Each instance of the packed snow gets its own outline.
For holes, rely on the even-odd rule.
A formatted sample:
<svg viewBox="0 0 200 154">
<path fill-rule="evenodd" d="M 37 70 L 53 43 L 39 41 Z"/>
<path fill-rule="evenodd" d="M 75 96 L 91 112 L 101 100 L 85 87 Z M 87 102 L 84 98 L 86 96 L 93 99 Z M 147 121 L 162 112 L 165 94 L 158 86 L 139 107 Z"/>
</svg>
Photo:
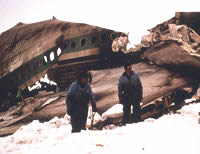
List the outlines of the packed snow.
<svg viewBox="0 0 200 154">
<path fill-rule="evenodd" d="M 111 125 L 106 127 L 102 130 L 86 130 L 79 133 L 71 133 L 70 117 L 66 116 L 60 119 L 56 117 L 48 122 L 41 123 L 37 119 L 28 125 L 22 127 L 12 135 L 0 138 L 0 154 L 29 154 L 42 153 L 55 154 L 55 153 L 62 154 L 67 153 L 78 154 L 76 153 L 85 154 L 83 153 L 91 154 L 104 153 L 115 154 L 120 153 L 151 154 L 149 153 L 158 154 L 172 154 L 176 153 L 183 154 L 200 154 L 200 126 L 199 122 L 200 116 L 199 114 L 200 110 L 200 103 L 195 103 L 183 107 L 174 114 L 171 113 L 164 115 L 158 119 L 149 118 L 142 122 L 131 124 L 127 124 L 126 126 L 118 127 Z M 105 114 L 104 113 L 104 118 L 110 114 L 118 113 L 122 111 L 120 105 L 119 105 Z M 95 117 L 95 121 L 102 120 L 100 115 L 96 114 Z M 88 120 L 88 126 L 90 123 L 90 116 Z"/>
</svg>

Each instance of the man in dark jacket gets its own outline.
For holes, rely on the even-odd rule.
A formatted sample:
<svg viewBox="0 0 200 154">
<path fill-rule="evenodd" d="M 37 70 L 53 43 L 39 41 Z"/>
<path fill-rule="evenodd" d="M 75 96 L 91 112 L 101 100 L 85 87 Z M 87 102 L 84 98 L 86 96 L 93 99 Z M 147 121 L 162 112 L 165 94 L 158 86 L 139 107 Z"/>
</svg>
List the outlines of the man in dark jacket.
<svg viewBox="0 0 200 154">
<path fill-rule="evenodd" d="M 91 100 L 92 108 L 93 112 L 96 112 L 96 103 L 94 95 L 88 83 L 88 73 L 86 72 L 81 72 L 80 75 L 79 79 L 75 81 L 70 85 L 66 99 L 67 111 L 67 112 L 71 117 L 72 133 L 76 132 L 80 132 L 81 130 L 85 130 L 87 120 L 88 112 L 88 108 L 89 100 Z"/>
<path fill-rule="evenodd" d="M 125 72 L 122 74 L 119 80 L 118 87 L 118 91 L 119 103 L 123 105 L 123 125 L 131 121 L 130 120 L 131 107 L 133 104 L 133 114 L 131 117 L 134 122 L 136 122 L 140 121 L 141 116 L 140 109 L 140 103 L 142 99 L 143 91 L 143 89 L 141 81 L 136 73 L 132 71 L 132 68 L 130 64 L 125 64 L 124 67 Z"/>
</svg>

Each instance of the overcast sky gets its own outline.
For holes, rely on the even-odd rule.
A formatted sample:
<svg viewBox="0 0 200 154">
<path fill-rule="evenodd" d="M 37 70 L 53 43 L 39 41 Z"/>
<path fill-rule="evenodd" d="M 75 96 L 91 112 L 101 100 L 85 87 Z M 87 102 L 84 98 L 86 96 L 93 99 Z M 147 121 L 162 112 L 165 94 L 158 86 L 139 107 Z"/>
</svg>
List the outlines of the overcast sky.
<svg viewBox="0 0 200 154">
<path fill-rule="evenodd" d="M 75 22 L 85 23 L 115 30 L 125 32 L 130 32 L 131 36 L 136 38 L 146 33 L 146 30 L 155 26 L 155 25 L 167 20 L 174 16 L 176 11 L 200 11 L 199 5 L 200 1 L 198 0 L 168 0 L 164 1 L 158 0 L 98 0 L 0 0 L 0 33 L 7 30 L 15 25 L 19 22 L 27 23 L 31 23 L 40 21 L 50 19 L 54 16 L 58 19 L 66 21 Z"/>
</svg>

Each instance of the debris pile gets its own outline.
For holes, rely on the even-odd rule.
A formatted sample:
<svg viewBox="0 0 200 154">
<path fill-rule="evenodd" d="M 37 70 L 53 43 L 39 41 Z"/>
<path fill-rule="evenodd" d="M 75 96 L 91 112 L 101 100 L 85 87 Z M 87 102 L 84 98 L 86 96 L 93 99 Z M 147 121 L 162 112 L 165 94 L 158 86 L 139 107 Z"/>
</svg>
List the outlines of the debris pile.
<svg viewBox="0 0 200 154">
<path fill-rule="evenodd" d="M 175 17 L 149 30 L 150 34 L 142 37 L 141 44 L 137 45 L 135 49 L 127 50 L 128 38 L 128 34 L 116 33 L 114 31 L 103 29 L 92 26 L 81 24 L 66 23 L 55 19 L 41 23 L 49 26 L 54 25 L 55 30 L 66 32 L 66 35 L 55 36 L 55 38 L 51 38 L 43 52 L 39 56 L 35 55 L 35 61 L 34 66 L 31 61 L 23 65 L 17 70 L 4 76 L 7 78 L 1 79 L 3 89 L 16 75 L 19 82 L 11 83 L 7 88 L 4 96 L 7 97 L 7 92 L 17 88 L 20 84 L 25 85 L 32 83 L 36 79 L 35 76 L 39 76 L 47 72 L 50 78 L 55 79 L 60 90 L 66 90 L 67 84 L 77 77 L 77 70 L 91 70 L 94 74 L 94 79 L 91 86 L 97 99 L 97 105 L 101 115 L 114 105 L 118 104 L 117 87 L 118 80 L 124 68 L 115 66 L 121 66 L 123 61 L 129 59 L 134 64 L 133 69 L 141 78 L 144 89 L 142 104 L 143 119 L 150 117 L 157 117 L 162 114 L 171 111 L 175 112 L 177 108 L 185 105 L 184 100 L 190 98 L 195 95 L 199 95 L 198 89 L 200 82 L 200 35 L 199 27 L 200 13 L 176 13 Z M 31 112 L 24 114 L 22 111 L 28 103 L 21 107 L 15 114 L 15 119 L 9 122 L 0 117 L 0 121 L 3 121 L 4 126 L 11 126 L 17 122 L 29 119 L 39 118 L 43 118 L 42 112 L 46 114 L 51 114 L 48 118 L 57 114 L 62 116 L 66 113 L 65 104 L 65 97 L 67 92 L 63 92 L 64 94 L 58 93 L 46 95 L 45 98 L 41 98 L 37 100 L 38 94 L 32 99 L 38 101 L 39 107 L 31 108 Z M 121 112 L 112 117 L 108 117 L 99 123 L 94 124 L 93 127 L 100 129 L 110 124 L 119 124 L 121 119 Z M 78 34 L 71 36 L 68 30 L 68 25 L 74 29 L 82 27 L 82 31 Z M 12 44 L 12 48 L 16 48 L 19 41 L 16 37 Z M 27 76 L 27 70 L 36 70 L 30 77 Z M 56 50 L 60 47 L 62 55 L 56 56 Z M 50 61 L 52 49 L 55 57 L 53 61 Z M 34 33 L 33 38 L 39 34 L 43 38 L 43 33 Z M 4 134 L 9 134 L 8 130 L 12 129 L 0 128 L 5 130 Z M 47 101 L 50 96 L 56 99 L 50 100 L 51 104 Z M 18 79 L 23 79 L 23 76 L 27 77 L 27 82 Z M 20 24 L 12 30 L 25 26 Z M 183 88 L 190 88 L 189 92 Z M 36 71 L 41 66 L 40 72 Z M 42 61 L 41 65 L 37 60 Z M 30 42 L 25 42 L 28 46 Z M 5 69 L 0 71 L 5 73 Z M 94 32 L 96 33 L 88 33 L 90 31 Z M 49 33 L 52 32 L 50 27 Z M 1 88 L 0 92 L 4 92 Z M 38 25 L 33 25 L 37 28 Z M 46 107 L 51 105 L 51 108 Z M 54 44 L 56 39 L 56 45 Z M 199 98 L 194 99 L 199 100 Z"/>
</svg>

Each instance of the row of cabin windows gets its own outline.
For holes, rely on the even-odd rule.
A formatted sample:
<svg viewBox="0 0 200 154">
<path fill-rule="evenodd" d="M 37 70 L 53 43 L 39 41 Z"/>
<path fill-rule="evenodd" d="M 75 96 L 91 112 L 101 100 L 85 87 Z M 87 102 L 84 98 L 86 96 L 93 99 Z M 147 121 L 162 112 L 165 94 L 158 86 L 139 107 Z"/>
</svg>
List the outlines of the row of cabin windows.
<svg viewBox="0 0 200 154">
<path fill-rule="evenodd" d="M 53 61 L 55 58 L 55 54 L 53 50 L 49 55 L 45 55 L 44 58 L 44 63 L 47 64 L 49 60 L 50 61 Z M 101 37 L 100 36 L 102 42 L 105 42 L 107 39 L 108 38 L 106 34 L 102 34 Z M 94 36 L 92 37 L 91 38 L 91 44 L 95 44 L 97 40 L 97 38 L 98 37 Z M 80 44 L 82 47 L 86 45 L 86 41 L 87 42 L 85 38 L 81 40 Z M 61 55 L 62 52 L 60 48 L 59 47 L 56 53 L 57 57 Z M 75 43 L 77 42 L 71 42 L 71 48 L 75 48 L 77 44 Z M 65 49 L 67 47 L 66 43 L 63 48 Z"/>
<path fill-rule="evenodd" d="M 58 48 L 56 54 L 54 51 L 50 52 L 50 54 L 49 55 L 45 55 L 43 58 L 45 65 L 46 63 L 47 65 L 48 61 L 53 61 L 55 58 L 55 56 L 58 57 L 60 56 L 62 52 L 60 48 Z"/>
<path fill-rule="evenodd" d="M 102 34 L 100 37 L 100 41 L 103 42 L 107 41 L 109 38 L 107 34 Z M 97 38 L 98 37 L 95 36 L 91 37 L 91 41 L 90 39 L 91 43 L 91 44 L 95 44 L 97 42 Z M 84 47 L 86 44 L 87 40 L 85 38 L 81 40 L 80 43 L 81 47 Z M 71 42 L 70 46 L 71 48 L 75 48 L 77 45 L 77 43 L 73 41 L 74 42 Z M 110 39 L 114 39 L 115 38 L 115 34 L 111 34 Z M 67 44 L 64 44 L 63 49 L 67 48 Z"/>
<path fill-rule="evenodd" d="M 29 75 L 30 72 L 33 72 L 33 70 L 37 70 L 40 66 L 40 61 L 39 63 L 38 61 L 30 65 L 26 66 L 27 67 L 22 70 L 24 71 L 19 71 L 17 74 L 19 80 L 22 79 L 23 75 L 25 77 Z M 45 55 L 43 58 L 44 65 L 45 64 L 47 64 L 49 60 L 50 61 L 56 60 L 55 59 L 55 55 L 53 51 L 47 56 Z M 58 48 L 56 53 L 57 57 L 61 55 L 61 51 L 62 52 L 60 48 Z"/>
<path fill-rule="evenodd" d="M 50 54 L 49 55 L 45 55 L 43 58 L 44 65 L 45 64 L 47 64 L 50 60 L 51 62 L 55 60 L 55 54 L 57 58 L 58 57 L 61 55 L 62 51 L 60 48 L 58 48 L 56 54 L 54 51 L 50 52 Z M 40 67 L 40 63 L 38 62 L 34 63 L 36 64 L 30 65 L 31 68 L 26 69 L 24 72 L 19 72 L 18 75 L 18 79 L 21 79 L 22 77 L 22 73 L 24 73 L 24 76 L 27 76 L 28 75 L 28 71 L 26 70 L 32 71 L 34 69 L 38 69 L 36 68 Z M 103 34 L 100 37 L 100 41 L 105 42 L 108 38 L 109 40 L 108 35 L 104 34 Z M 91 38 L 91 44 L 95 44 L 97 42 L 97 38 L 98 37 L 94 36 L 92 37 Z M 80 42 L 82 47 L 86 45 L 86 40 L 85 38 L 80 41 L 82 42 Z M 115 34 L 111 34 L 110 37 L 111 40 L 114 40 L 116 38 Z M 72 42 L 71 44 L 71 48 L 75 48 L 76 46 L 76 42 Z M 66 48 L 66 43 L 65 46 L 64 48 Z"/>
</svg>

